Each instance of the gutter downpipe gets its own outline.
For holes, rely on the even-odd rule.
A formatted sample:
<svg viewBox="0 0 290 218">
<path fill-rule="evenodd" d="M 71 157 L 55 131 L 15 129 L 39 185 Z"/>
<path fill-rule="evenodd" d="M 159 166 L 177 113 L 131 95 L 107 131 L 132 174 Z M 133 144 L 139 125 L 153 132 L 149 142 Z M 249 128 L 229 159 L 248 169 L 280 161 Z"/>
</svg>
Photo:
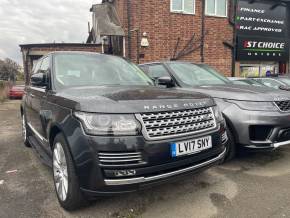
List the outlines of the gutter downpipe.
<svg viewBox="0 0 290 218">
<path fill-rule="evenodd" d="M 128 58 L 131 59 L 131 0 L 127 0 L 127 15 L 128 31 Z"/>
<path fill-rule="evenodd" d="M 205 34 L 205 0 L 202 0 L 202 11 L 201 26 L 201 48 L 200 53 L 201 61 L 203 64 L 205 60 L 204 59 L 204 50 Z"/>
<path fill-rule="evenodd" d="M 235 64 L 237 47 L 237 39 L 236 24 L 236 20 L 237 10 L 238 0 L 232 0 L 233 6 L 233 33 L 234 31 L 233 38 L 233 43 L 234 47 L 233 45 L 232 58 L 232 75 L 230 76 L 234 77 L 235 75 L 236 68 Z"/>
</svg>

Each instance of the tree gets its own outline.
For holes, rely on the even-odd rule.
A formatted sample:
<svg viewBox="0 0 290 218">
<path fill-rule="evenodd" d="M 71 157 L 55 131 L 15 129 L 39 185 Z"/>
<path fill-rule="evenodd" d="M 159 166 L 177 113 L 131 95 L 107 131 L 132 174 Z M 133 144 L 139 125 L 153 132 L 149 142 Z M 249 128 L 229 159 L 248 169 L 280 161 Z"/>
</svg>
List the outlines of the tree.
<svg viewBox="0 0 290 218">
<path fill-rule="evenodd" d="M 3 61 L 4 60 L 0 60 L 0 79 L 4 80 L 13 81 L 13 82 L 16 81 L 16 78 L 19 73 L 21 68 L 19 64 L 12 60 L 12 59 L 7 58 Z"/>
</svg>

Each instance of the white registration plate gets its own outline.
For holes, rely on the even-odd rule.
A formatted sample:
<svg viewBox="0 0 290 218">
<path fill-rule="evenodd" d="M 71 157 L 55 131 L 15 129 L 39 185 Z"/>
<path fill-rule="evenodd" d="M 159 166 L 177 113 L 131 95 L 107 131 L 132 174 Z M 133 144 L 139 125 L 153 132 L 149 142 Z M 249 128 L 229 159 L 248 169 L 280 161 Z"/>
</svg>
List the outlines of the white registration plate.
<svg viewBox="0 0 290 218">
<path fill-rule="evenodd" d="M 212 140 L 211 136 L 207 136 L 202 138 L 194 139 L 187 141 L 178 142 L 174 143 L 171 143 L 171 153 L 172 157 L 174 157 L 192 154 L 200 152 L 207 149 L 212 148 Z"/>
</svg>

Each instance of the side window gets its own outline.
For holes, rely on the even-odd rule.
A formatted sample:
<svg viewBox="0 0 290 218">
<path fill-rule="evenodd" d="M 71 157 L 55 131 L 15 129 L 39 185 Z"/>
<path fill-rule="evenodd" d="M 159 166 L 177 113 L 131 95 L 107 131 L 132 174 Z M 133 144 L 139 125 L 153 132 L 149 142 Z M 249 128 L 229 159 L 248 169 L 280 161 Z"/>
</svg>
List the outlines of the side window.
<svg viewBox="0 0 290 218">
<path fill-rule="evenodd" d="M 36 65 L 33 67 L 32 74 L 34 74 L 38 72 L 42 63 L 42 60 L 38 60 L 40 61 L 37 61 Z"/>
<path fill-rule="evenodd" d="M 154 79 L 156 79 L 162 77 L 170 77 L 170 76 L 167 70 L 164 66 L 160 65 L 149 65 L 148 68 L 148 76 Z"/>
<path fill-rule="evenodd" d="M 44 58 L 41 65 L 40 70 L 45 71 L 47 71 L 49 69 L 50 61 L 49 57 L 45 57 L 47 58 Z"/>
</svg>

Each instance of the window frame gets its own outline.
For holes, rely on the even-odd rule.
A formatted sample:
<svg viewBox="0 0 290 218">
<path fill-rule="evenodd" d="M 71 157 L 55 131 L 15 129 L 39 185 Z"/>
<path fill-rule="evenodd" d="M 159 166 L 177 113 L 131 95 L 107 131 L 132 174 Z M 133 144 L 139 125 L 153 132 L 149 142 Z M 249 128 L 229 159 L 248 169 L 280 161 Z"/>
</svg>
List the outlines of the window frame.
<svg viewBox="0 0 290 218">
<path fill-rule="evenodd" d="M 181 0 L 182 2 L 182 10 L 174 10 L 173 7 L 173 0 L 170 0 L 170 12 L 173 13 L 181 14 L 190 15 L 195 15 L 196 13 L 196 0 L 192 0 L 193 2 L 193 12 L 191 13 L 185 11 L 184 8 L 184 1 L 186 0 Z"/>
<path fill-rule="evenodd" d="M 214 6 L 215 13 L 213 14 L 207 13 L 207 10 L 208 0 L 205 0 L 205 15 L 208 16 L 213 17 L 228 18 L 228 0 L 226 0 L 226 15 L 218 15 L 217 12 L 217 5 L 216 3 L 220 0 L 214 0 L 215 2 L 215 8 Z"/>
</svg>

